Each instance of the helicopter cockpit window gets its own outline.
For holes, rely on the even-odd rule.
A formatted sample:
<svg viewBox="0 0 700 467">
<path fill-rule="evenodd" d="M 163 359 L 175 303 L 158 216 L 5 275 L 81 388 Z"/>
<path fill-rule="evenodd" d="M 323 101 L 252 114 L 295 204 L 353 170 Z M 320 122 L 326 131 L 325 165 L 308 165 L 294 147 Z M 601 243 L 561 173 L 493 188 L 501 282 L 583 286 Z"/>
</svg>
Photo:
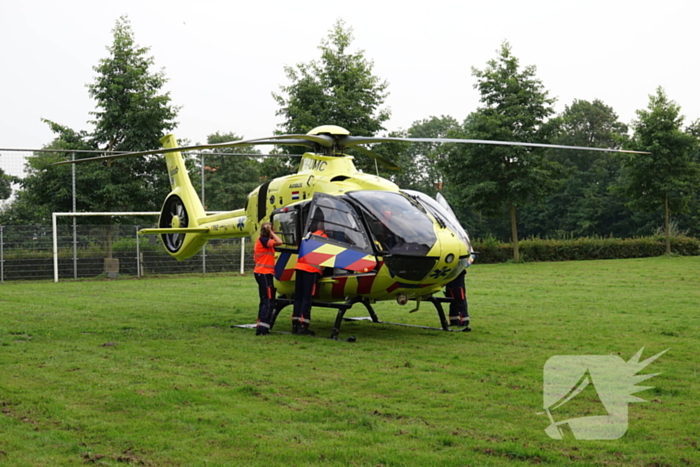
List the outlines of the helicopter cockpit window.
<svg viewBox="0 0 700 467">
<path fill-rule="evenodd" d="M 316 199 L 307 223 L 306 233 L 313 233 L 319 230 L 323 232 L 328 239 L 344 244 L 348 244 L 354 248 L 362 250 L 369 250 L 369 241 L 364 230 L 363 230 L 354 210 L 347 202 L 337 197 L 325 196 Z"/>
<path fill-rule="evenodd" d="M 395 192 L 375 191 L 358 191 L 347 194 L 362 205 L 366 219 L 378 249 L 394 254 L 421 255 L 427 254 L 437 240 L 432 221 L 423 209 L 401 194 Z"/>
</svg>

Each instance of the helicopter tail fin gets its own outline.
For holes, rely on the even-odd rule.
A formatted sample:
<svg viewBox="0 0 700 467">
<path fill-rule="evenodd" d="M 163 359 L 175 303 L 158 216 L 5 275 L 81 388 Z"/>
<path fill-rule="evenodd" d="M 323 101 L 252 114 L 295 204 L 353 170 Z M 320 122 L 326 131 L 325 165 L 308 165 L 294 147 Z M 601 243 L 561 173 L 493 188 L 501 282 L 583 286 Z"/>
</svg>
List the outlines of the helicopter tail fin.
<svg viewBox="0 0 700 467">
<path fill-rule="evenodd" d="M 183 158 L 180 152 L 171 152 L 165 154 L 165 156 L 171 188 L 171 193 L 177 193 L 185 201 L 189 212 L 197 218 L 201 218 L 205 215 L 204 208 L 199 197 L 192 184 Z M 160 140 L 164 148 L 168 149 L 177 147 L 177 142 L 175 136 L 171 134 L 165 136 Z"/>
<path fill-rule="evenodd" d="M 205 218 L 206 214 L 200 199 L 190 180 L 184 160 L 180 152 L 171 152 L 165 154 L 171 190 L 162 207 L 159 222 L 159 230 L 162 241 L 169 253 L 179 259 L 184 259 L 196 254 L 207 241 L 205 237 L 198 233 L 199 220 Z M 165 149 L 177 147 L 177 141 L 173 134 L 164 136 L 160 141 Z"/>
</svg>

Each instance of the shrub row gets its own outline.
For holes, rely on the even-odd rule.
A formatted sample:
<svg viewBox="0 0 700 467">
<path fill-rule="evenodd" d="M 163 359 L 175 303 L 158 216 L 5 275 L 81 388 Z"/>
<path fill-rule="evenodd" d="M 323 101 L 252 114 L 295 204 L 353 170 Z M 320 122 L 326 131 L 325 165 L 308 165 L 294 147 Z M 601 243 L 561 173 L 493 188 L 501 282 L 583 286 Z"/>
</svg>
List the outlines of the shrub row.
<svg viewBox="0 0 700 467">
<path fill-rule="evenodd" d="M 607 238 L 551 239 L 530 239 L 524 240 L 519 243 L 521 259 L 528 262 L 545 261 L 564 261 L 602 259 L 619 259 L 661 256 L 666 253 L 665 239 L 657 237 L 646 237 L 629 239 Z M 477 253 L 477 262 L 482 263 L 492 263 L 505 262 L 513 259 L 513 248 L 511 243 L 502 243 L 490 238 L 483 240 L 477 240 L 473 242 L 473 247 Z M 689 237 L 671 237 L 671 253 L 686 256 L 695 256 L 700 255 L 700 240 Z"/>
</svg>

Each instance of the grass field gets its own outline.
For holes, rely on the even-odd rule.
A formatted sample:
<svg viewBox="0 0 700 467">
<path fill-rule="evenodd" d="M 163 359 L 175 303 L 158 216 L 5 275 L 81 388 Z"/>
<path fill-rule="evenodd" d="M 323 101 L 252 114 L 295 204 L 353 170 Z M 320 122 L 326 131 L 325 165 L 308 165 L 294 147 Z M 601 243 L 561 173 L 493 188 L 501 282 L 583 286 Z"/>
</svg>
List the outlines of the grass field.
<svg viewBox="0 0 700 467">
<path fill-rule="evenodd" d="M 0 292 L 0 465 L 22 466 L 131 465 L 158 466 L 528 466 L 532 464 L 590 466 L 669 466 L 700 465 L 698 441 L 700 409 L 700 257 L 679 257 L 636 260 L 474 265 L 467 276 L 473 333 L 448 333 L 365 322 L 344 324 L 340 336 L 356 335 L 356 344 L 280 334 L 257 338 L 253 331 L 229 327 L 254 321 L 258 301 L 253 276 L 194 276 L 112 281 L 4 283 Z M 641 373 L 660 373 L 641 385 L 654 388 L 635 394 L 649 402 L 629 404 L 629 430 L 617 440 L 550 439 L 544 431 L 550 422 L 543 412 L 543 367 L 550 357 L 560 355 L 617 355 L 627 360 L 645 346 L 642 359 L 670 349 Z M 425 303 L 417 314 L 390 302 L 376 306 L 382 320 L 436 326 L 437 314 Z M 336 312 L 315 308 L 314 329 L 329 335 Z M 282 331 L 290 327 L 286 308 L 277 324 Z M 364 314 L 363 306 L 347 314 Z"/>
</svg>

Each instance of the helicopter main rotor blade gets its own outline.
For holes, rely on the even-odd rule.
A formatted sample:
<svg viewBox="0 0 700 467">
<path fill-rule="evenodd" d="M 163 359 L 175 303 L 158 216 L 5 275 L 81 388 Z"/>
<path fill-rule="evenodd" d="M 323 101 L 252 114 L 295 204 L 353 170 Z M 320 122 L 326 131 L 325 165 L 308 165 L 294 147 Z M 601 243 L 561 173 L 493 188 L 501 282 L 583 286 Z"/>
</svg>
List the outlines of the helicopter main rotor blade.
<svg viewBox="0 0 700 467">
<path fill-rule="evenodd" d="M 280 145 L 303 146 L 313 148 L 323 147 L 342 151 L 343 148 L 353 148 L 374 159 L 391 169 L 399 169 L 393 162 L 359 145 L 387 142 L 479 144 L 510 146 L 551 148 L 560 149 L 570 149 L 592 151 L 643 154 L 649 154 L 648 152 L 617 149 L 559 145 L 551 144 L 504 141 L 444 138 L 414 138 L 392 137 L 371 137 L 343 135 L 317 134 L 292 134 L 288 135 L 278 135 L 269 137 L 210 144 L 206 144 L 164 149 L 163 148 L 145 151 L 123 153 L 92 157 L 54 163 L 53 165 L 61 165 L 82 162 L 110 160 L 129 157 L 191 151 L 261 145 Z"/>
<path fill-rule="evenodd" d="M 211 149 L 218 149 L 244 146 L 267 145 L 285 145 L 313 147 L 316 141 L 311 141 L 307 138 L 303 139 L 280 137 L 270 137 L 266 138 L 219 143 L 188 146 L 172 148 L 162 148 L 153 150 L 134 152 L 129 152 L 104 156 L 100 156 L 78 159 L 71 161 L 65 161 L 57 162 L 51 165 L 60 165 L 93 161 L 112 160 L 127 157 L 162 154 L 176 152 L 184 152 Z"/>
<path fill-rule="evenodd" d="M 390 160 L 378 154 L 363 147 L 359 146 L 353 146 L 352 149 L 358 151 L 367 156 L 376 160 L 386 168 L 394 170 L 400 170 L 400 167 L 398 166 Z"/>
<path fill-rule="evenodd" d="M 649 152 L 606 148 L 586 147 L 561 145 L 538 143 L 514 142 L 506 141 L 465 139 L 445 138 L 414 138 L 392 137 L 372 137 L 350 136 L 344 136 L 339 139 L 339 145 L 345 147 L 354 147 L 361 144 L 368 144 L 386 142 L 443 143 L 472 144 L 502 145 L 507 146 L 535 147 L 559 149 L 569 149 L 593 151 L 608 152 L 643 154 L 649 154 Z"/>
</svg>

